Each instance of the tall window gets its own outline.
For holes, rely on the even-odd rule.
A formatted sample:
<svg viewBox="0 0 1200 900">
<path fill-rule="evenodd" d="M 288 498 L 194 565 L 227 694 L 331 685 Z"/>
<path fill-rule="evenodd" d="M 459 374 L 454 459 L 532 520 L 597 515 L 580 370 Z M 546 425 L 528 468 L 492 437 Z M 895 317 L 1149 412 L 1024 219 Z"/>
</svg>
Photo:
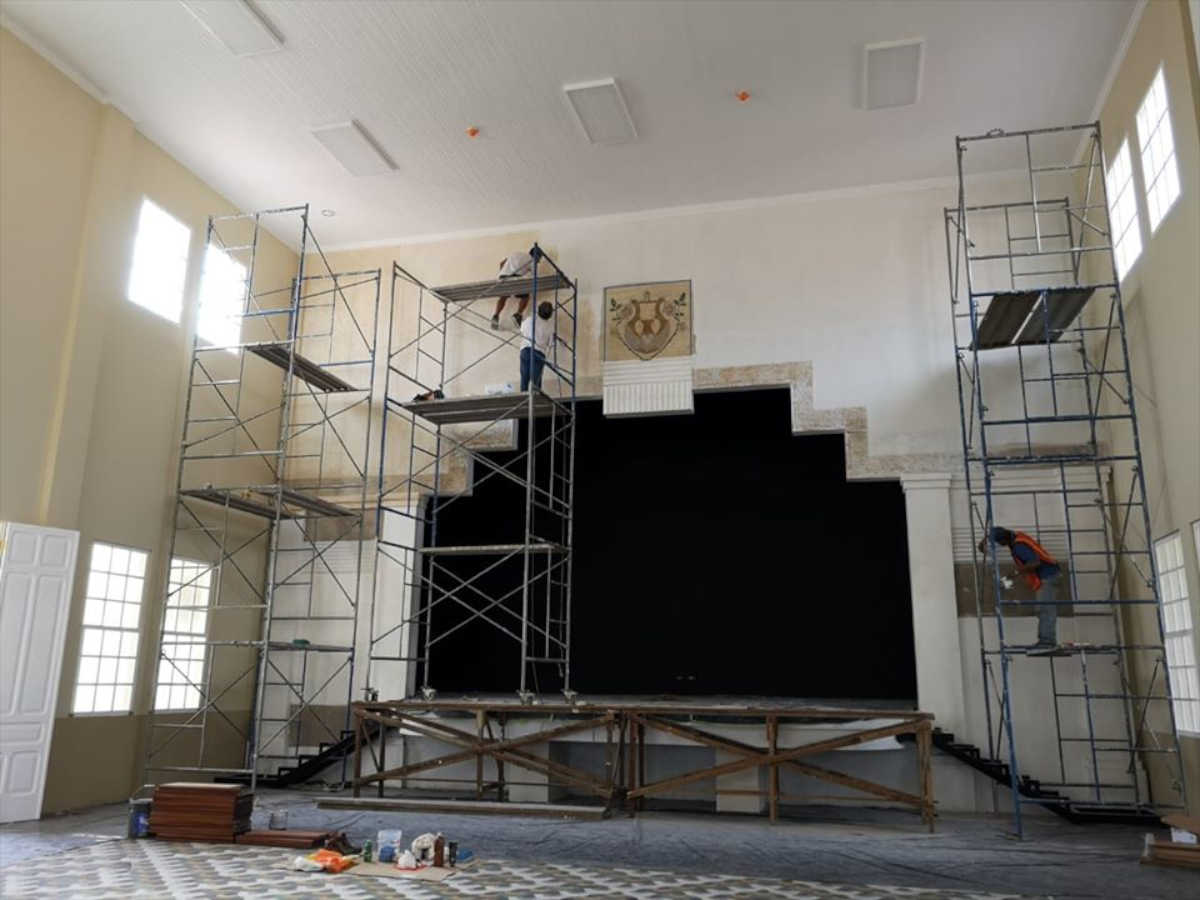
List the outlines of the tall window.
<svg viewBox="0 0 1200 900">
<path fill-rule="evenodd" d="M 213 567 L 207 563 L 173 557 L 170 568 L 167 601 L 164 613 L 162 650 L 159 661 L 154 704 L 155 710 L 194 710 L 200 706 L 206 658 L 207 612 L 210 605 Z"/>
<path fill-rule="evenodd" d="M 92 545 L 89 576 L 86 589 L 80 660 L 72 709 L 74 713 L 119 713 L 130 712 L 138 646 L 139 622 L 147 552 L 97 542 Z"/>
<path fill-rule="evenodd" d="M 1137 132 L 1140 139 L 1142 172 L 1151 232 L 1154 232 L 1181 192 L 1163 71 L 1160 67 L 1137 114 Z"/>
<path fill-rule="evenodd" d="M 191 230 L 148 199 L 144 197 L 139 218 L 127 295 L 129 300 L 175 323 L 180 320 Z"/>
<path fill-rule="evenodd" d="M 1107 172 L 1106 183 L 1110 217 L 1110 229 L 1115 253 L 1118 277 L 1123 279 L 1140 254 L 1142 247 L 1128 141 L 1124 139 Z"/>
<path fill-rule="evenodd" d="M 1200 735 L 1200 679 L 1195 652 L 1193 623 L 1189 604 L 1188 587 L 1183 557 L 1181 535 L 1177 533 L 1155 541 L 1155 557 L 1165 633 L 1167 662 L 1169 670 L 1177 725 L 1180 730 Z"/>
<path fill-rule="evenodd" d="M 197 333 L 201 339 L 215 346 L 231 347 L 241 341 L 241 319 L 246 287 L 246 268 L 217 247 L 209 245 L 206 251 L 200 293 L 197 326 Z"/>
</svg>

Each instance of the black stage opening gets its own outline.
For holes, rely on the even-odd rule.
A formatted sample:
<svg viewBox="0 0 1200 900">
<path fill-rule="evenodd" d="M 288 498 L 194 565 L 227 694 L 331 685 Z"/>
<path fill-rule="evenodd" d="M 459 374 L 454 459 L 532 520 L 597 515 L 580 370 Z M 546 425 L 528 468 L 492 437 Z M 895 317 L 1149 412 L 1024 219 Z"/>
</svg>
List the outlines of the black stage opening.
<svg viewBox="0 0 1200 900">
<path fill-rule="evenodd" d="M 606 419 L 599 400 L 578 403 L 576 452 L 572 688 L 586 694 L 754 695 L 776 697 L 912 700 L 916 690 L 904 499 L 899 482 L 846 482 L 843 435 L 792 436 L 789 389 L 696 394 L 694 415 Z M 430 683 L 441 692 L 511 692 L 518 686 L 519 652 L 515 641 L 478 620 L 460 627 L 434 648 Z M 523 524 L 523 490 L 494 477 L 438 514 L 438 545 L 520 541 Z M 476 582 L 494 598 L 521 582 L 516 560 Z M 443 602 L 434 611 L 434 635 L 443 635 L 466 620 L 467 610 Z M 441 558 L 439 564 L 468 579 L 485 565 L 477 560 Z M 540 666 L 534 691 L 560 690 L 561 678 L 552 666 Z M 499 452 L 491 456 L 501 465 L 514 455 Z"/>
</svg>

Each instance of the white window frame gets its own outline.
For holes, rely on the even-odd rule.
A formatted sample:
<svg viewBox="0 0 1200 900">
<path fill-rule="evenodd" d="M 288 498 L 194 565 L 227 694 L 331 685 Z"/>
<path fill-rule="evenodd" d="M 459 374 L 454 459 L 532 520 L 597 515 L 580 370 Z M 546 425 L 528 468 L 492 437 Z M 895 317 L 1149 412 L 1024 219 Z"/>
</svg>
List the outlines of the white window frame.
<svg viewBox="0 0 1200 900">
<path fill-rule="evenodd" d="M 1123 281 L 1132 269 L 1143 249 L 1140 228 L 1139 215 L 1128 138 L 1124 137 L 1105 174 L 1105 183 L 1109 209 L 1109 229 L 1119 280 Z"/>
<path fill-rule="evenodd" d="M 149 551 L 93 540 L 84 592 L 84 608 L 74 692 L 71 701 L 71 715 L 76 716 L 105 715 L 128 715 L 132 713 L 135 694 L 142 608 Z M 95 702 L 106 690 L 110 692 L 108 701 L 98 710 Z M 124 701 L 116 702 L 124 693 Z"/>
<path fill-rule="evenodd" d="M 190 228 L 147 197 L 142 198 L 126 295 L 131 302 L 177 325 L 181 318 L 189 257 L 191 237 Z"/>
<path fill-rule="evenodd" d="M 1186 566 L 1183 555 L 1182 533 L 1176 531 L 1154 541 L 1154 559 L 1164 631 L 1164 640 L 1177 728 L 1182 733 L 1200 737 L 1200 669 L 1197 665 L 1194 624 L 1191 613 Z"/>
<path fill-rule="evenodd" d="M 209 244 L 205 251 L 203 271 L 200 286 L 196 325 L 198 339 L 213 346 L 226 348 L 232 353 L 236 353 L 236 345 L 240 344 L 246 291 L 247 268 L 219 247 Z"/>
<path fill-rule="evenodd" d="M 1180 196 L 1181 188 L 1163 67 L 1160 66 L 1137 112 L 1136 122 L 1143 180 L 1143 186 L 1150 233 L 1154 234 Z"/>
<path fill-rule="evenodd" d="M 203 689 L 206 680 L 208 660 L 208 626 L 216 568 L 210 562 L 173 556 L 168 572 L 168 586 L 161 627 L 162 639 L 156 673 L 152 707 L 155 713 L 197 711 L 205 701 Z"/>
</svg>

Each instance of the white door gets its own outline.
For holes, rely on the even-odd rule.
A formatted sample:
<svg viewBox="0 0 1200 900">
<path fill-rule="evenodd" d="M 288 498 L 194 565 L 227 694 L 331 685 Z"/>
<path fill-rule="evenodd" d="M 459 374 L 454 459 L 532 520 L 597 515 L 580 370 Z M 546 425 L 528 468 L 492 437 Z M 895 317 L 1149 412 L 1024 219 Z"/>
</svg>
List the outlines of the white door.
<svg viewBox="0 0 1200 900">
<path fill-rule="evenodd" d="M 66 625 L 70 606 L 79 536 L 78 532 L 13 523 L 0 523 L 0 690 L 0 823 L 39 819 L 40 815 L 57 698 Z"/>
</svg>

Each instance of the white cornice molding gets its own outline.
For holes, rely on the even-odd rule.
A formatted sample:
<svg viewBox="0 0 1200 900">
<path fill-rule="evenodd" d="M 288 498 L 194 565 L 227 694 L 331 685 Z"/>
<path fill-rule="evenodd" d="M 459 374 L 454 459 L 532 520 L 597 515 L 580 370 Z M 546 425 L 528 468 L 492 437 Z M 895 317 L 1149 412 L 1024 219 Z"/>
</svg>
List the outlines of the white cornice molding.
<svg viewBox="0 0 1200 900">
<path fill-rule="evenodd" d="M 1148 0 L 1137 0 L 1123 33 L 1114 56 L 1100 88 L 1088 122 L 1095 122 L 1100 119 L 1102 111 L 1128 52 L 1148 3 Z M 1074 166 L 1080 164 L 1087 149 L 1088 134 L 1085 132 L 1080 138 L 1073 162 Z"/>
<path fill-rule="evenodd" d="M 905 493 L 921 490 L 940 490 L 948 492 L 951 486 L 952 478 L 951 473 L 907 473 L 900 475 L 900 483 Z"/>
<path fill-rule="evenodd" d="M 0 25 L 18 38 L 90 96 L 102 104 L 110 104 L 111 100 L 108 94 L 98 85 L 47 45 L 43 40 L 13 18 L 7 11 L 0 9 Z"/>
<path fill-rule="evenodd" d="M 105 106 L 112 106 L 136 124 L 136 117 L 98 84 L 47 44 L 44 40 L 15 19 L 5 9 L 0 9 L 0 26 L 11 33 L 97 102 Z"/>
<path fill-rule="evenodd" d="M 729 212 L 870 196 L 910 193 L 928 190 L 957 188 L 957 175 L 916 180 L 879 183 L 709 203 L 660 207 L 646 210 L 520 223 L 330 245 L 324 248 L 326 253 L 421 245 L 435 242 L 497 236 L 526 231 L 547 231 L 567 227 L 575 228 L 625 224 L 706 214 Z M 1025 170 L 1012 169 L 968 175 L 969 182 L 1025 175 Z"/>
</svg>

